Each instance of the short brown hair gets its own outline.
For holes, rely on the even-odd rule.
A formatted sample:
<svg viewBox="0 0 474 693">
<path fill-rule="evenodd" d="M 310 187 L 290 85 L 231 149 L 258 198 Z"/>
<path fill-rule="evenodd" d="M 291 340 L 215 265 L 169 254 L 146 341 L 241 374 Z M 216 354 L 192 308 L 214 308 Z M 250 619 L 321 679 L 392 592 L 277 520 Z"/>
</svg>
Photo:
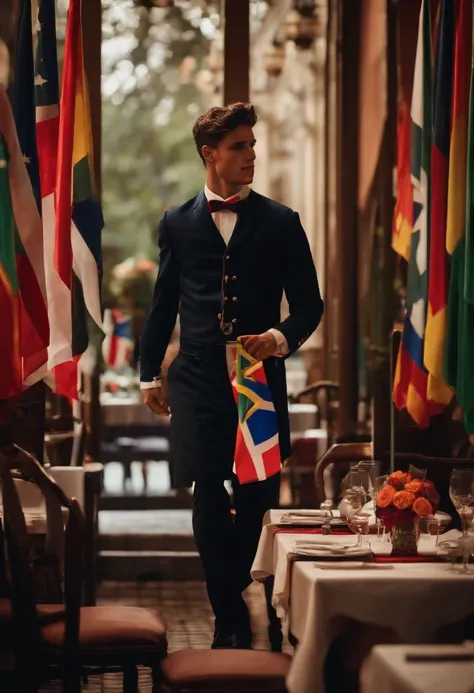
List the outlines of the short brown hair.
<svg viewBox="0 0 474 693">
<path fill-rule="evenodd" d="M 193 128 L 193 135 L 198 153 L 205 164 L 204 158 L 202 154 L 202 147 L 205 145 L 215 148 L 224 137 L 230 132 L 242 125 L 254 127 L 257 121 L 257 115 L 252 104 L 242 102 L 238 102 L 224 107 L 212 107 L 197 119 Z"/>
</svg>

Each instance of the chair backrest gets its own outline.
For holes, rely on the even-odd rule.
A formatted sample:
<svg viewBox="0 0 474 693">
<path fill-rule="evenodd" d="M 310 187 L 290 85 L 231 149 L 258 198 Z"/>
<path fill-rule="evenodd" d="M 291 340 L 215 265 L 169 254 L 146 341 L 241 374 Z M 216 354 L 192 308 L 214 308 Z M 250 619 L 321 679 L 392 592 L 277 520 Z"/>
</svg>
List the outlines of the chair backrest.
<svg viewBox="0 0 474 693">
<path fill-rule="evenodd" d="M 84 517 L 78 501 L 67 497 L 63 491 L 33 456 L 17 446 L 0 449 L 0 478 L 2 486 L 3 510 L 3 525 L 8 553 L 8 564 L 12 610 L 16 635 L 14 646 L 17 668 L 23 666 L 41 666 L 39 627 L 37 612 L 37 586 L 34 582 L 38 567 L 30 562 L 31 543 L 15 479 L 20 479 L 38 486 L 45 500 L 46 514 L 46 535 L 44 552 L 40 559 L 41 565 L 50 567 L 49 576 L 56 572 L 59 589 L 63 592 L 64 610 L 56 616 L 65 620 L 65 632 L 63 652 L 65 670 L 78 670 L 79 621 L 82 591 Z M 63 518 L 63 506 L 69 512 L 65 527 Z"/>
<path fill-rule="evenodd" d="M 332 445 L 320 459 L 317 464 L 315 470 L 316 497 L 317 507 L 326 499 L 325 489 L 324 472 L 329 465 L 334 463 L 338 468 L 338 476 L 342 477 L 349 469 L 351 464 L 359 461 L 370 460 L 372 457 L 372 444 L 365 442 L 358 442 L 354 443 L 337 443 Z"/>
<path fill-rule="evenodd" d="M 440 496 L 440 509 L 450 514 L 453 519 L 453 524 L 460 527 L 460 520 L 450 498 L 449 491 L 451 472 L 455 469 L 461 468 L 474 469 L 474 459 L 470 458 L 456 458 L 425 456 L 420 454 L 402 453 L 396 453 L 394 462 L 395 469 L 406 470 L 412 465 L 420 469 L 426 470 L 426 478 L 433 482 Z M 385 455 L 383 460 L 388 471 L 388 455 Z"/>
<path fill-rule="evenodd" d="M 420 469 L 426 470 L 427 478 L 434 483 L 440 495 L 440 508 L 452 515 L 455 525 L 459 519 L 449 496 L 449 481 L 452 470 L 458 468 L 474 468 L 474 458 L 457 458 L 435 457 L 414 453 L 394 453 L 394 467 L 403 471 L 409 470 L 410 464 Z M 351 464 L 360 461 L 367 461 L 372 459 L 372 443 L 340 443 L 332 446 L 319 461 L 316 466 L 315 477 L 317 500 L 318 505 L 325 500 L 325 494 L 324 471 L 331 463 L 337 467 L 337 475 L 340 480 L 349 470 Z M 384 464 L 382 471 L 386 473 L 390 472 L 390 453 L 385 453 L 380 461 Z"/>
</svg>

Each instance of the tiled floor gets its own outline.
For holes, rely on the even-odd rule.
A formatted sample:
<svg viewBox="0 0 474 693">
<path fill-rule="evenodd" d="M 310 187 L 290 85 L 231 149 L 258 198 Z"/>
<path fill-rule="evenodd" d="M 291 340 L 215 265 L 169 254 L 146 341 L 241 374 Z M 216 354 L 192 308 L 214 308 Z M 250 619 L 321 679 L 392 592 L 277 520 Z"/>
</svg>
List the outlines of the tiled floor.
<svg viewBox="0 0 474 693">
<path fill-rule="evenodd" d="M 105 582 L 100 585 L 99 594 L 99 604 L 110 604 L 136 605 L 157 609 L 168 624 L 169 652 L 189 647 L 197 649 L 206 649 L 211 645 L 213 630 L 213 617 L 207 598 L 204 584 L 200 582 Z M 255 649 L 268 649 L 266 610 L 262 585 L 254 583 L 247 590 L 246 596 L 251 612 Z M 122 691 L 122 683 L 121 674 L 116 673 L 100 676 L 91 676 L 83 688 L 83 693 L 117 693 Z M 139 673 L 139 693 L 151 693 L 151 678 L 148 670 L 142 669 Z M 54 682 L 42 688 L 41 693 L 59 693 L 61 689 L 59 683 Z M 292 652 L 291 646 L 285 641 L 283 650 Z"/>
</svg>

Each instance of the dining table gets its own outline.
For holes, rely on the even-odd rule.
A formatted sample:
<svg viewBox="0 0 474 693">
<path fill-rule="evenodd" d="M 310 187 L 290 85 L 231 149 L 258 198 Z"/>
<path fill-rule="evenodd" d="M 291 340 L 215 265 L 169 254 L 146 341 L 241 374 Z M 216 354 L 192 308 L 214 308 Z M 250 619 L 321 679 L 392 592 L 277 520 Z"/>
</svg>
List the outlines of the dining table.
<svg viewBox="0 0 474 693">
<path fill-rule="evenodd" d="M 474 642 L 466 642 L 455 645 L 434 644 L 417 646 L 409 645 L 379 645 L 373 648 L 362 669 L 360 677 L 360 693 L 472 693 L 474 689 Z"/>
<path fill-rule="evenodd" d="M 356 555 L 343 557 L 336 551 L 352 552 L 357 539 L 350 531 L 334 528 L 331 534 L 323 535 L 316 525 L 310 528 L 282 522 L 281 511 L 269 511 L 266 516 L 251 574 L 254 579 L 262 582 L 273 575 L 272 602 L 287 632 L 297 643 L 287 682 L 288 693 L 325 693 L 324 669 L 326 658 L 346 619 L 390 629 L 404 643 L 428 643 L 433 641 L 439 628 L 461 621 L 474 611 L 474 573 L 464 574 L 451 570 L 449 562 L 441 562 L 436 553 L 436 537 L 433 537 L 433 554 L 414 558 L 394 557 L 390 555 L 391 545 L 380 542 L 376 534 L 364 537 L 370 552 L 365 559 Z M 299 552 L 299 547 L 311 545 L 337 547 L 332 549 Z"/>
</svg>

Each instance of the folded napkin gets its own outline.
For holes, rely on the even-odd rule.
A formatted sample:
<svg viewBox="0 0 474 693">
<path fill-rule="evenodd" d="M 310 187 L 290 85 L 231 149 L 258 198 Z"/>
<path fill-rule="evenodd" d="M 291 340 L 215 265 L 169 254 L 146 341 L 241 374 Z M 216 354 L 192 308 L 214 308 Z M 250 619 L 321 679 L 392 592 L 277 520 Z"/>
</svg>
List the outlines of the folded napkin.
<svg viewBox="0 0 474 693">
<path fill-rule="evenodd" d="M 378 570 L 383 569 L 393 569 L 393 565 L 388 564 L 386 565 L 380 565 L 372 563 L 364 562 L 335 562 L 327 561 L 323 563 L 315 562 L 314 565 L 316 568 L 324 570 L 349 570 L 370 569 L 374 569 Z"/>
<path fill-rule="evenodd" d="M 326 516 L 327 511 L 318 509 L 312 510 L 291 510 L 283 514 L 283 516 L 294 517 L 322 517 Z"/>
<path fill-rule="evenodd" d="M 338 542 L 319 542 L 297 541 L 294 546 L 292 552 L 297 554 L 306 555 L 321 554 L 321 553 L 344 556 L 355 552 L 360 555 L 361 547 L 357 547 L 354 543 L 349 544 L 345 544 Z M 369 548 L 367 552 L 371 551 Z"/>
<path fill-rule="evenodd" d="M 340 524 L 340 515 L 338 511 L 332 511 L 332 517 L 327 516 L 327 511 L 317 510 L 308 511 L 310 510 L 294 511 L 292 510 L 287 512 L 283 512 L 280 516 L 272 518 L 272 521 L 281 524 L 290 524 L 301 525 L 306 523 L 313 524 L 324 524 L 325 522 L 329 522 L 333 524 Z"/>
<path fill-rule="evenodd" d="M 356 513 L 350 505 L 346 499 L 342 499 L 338 507 L 340 514 L 341 518 L 348 518 L 352 517 Z M 376 526 L 377 519 L 375 515 L 374 506 L 373 501 L 369 501 L 358 512 L 370 515 L 369 526 Z"/>
</svg>

